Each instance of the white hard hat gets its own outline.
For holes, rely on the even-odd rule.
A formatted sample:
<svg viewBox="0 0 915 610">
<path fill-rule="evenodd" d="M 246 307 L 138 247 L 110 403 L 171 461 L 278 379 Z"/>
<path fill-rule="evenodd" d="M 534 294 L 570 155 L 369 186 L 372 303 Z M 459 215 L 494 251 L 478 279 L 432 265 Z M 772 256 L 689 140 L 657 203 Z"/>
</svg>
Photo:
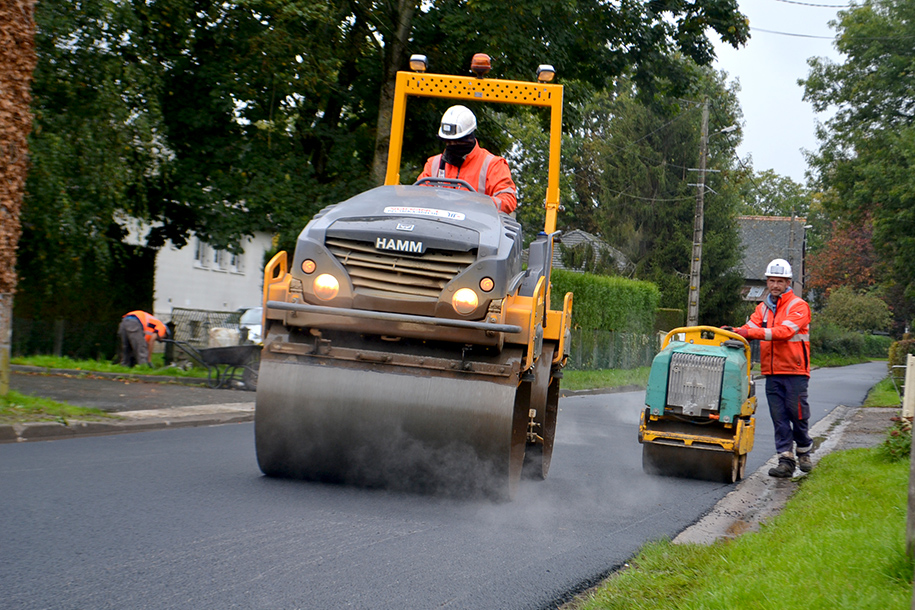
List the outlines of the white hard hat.
<svg viewBox="0 0 915 610">
<path fill-rule="evenodd" d="M 790 264 L 785 259 L 773 259 L 767 266 L 765 274 L 768 277 L 792 278 L 793 276 Z"/>
<path fill-rule="evenodd" d="M 443 115 L 440 127 L 438 134 L 440 138 L 451 140 L 459 139 L 474 132 L 477 126 L 476 118 L 472 111 L 464 106 L 460 105 L 456 105 L 447 109 Z"/>
</svg>

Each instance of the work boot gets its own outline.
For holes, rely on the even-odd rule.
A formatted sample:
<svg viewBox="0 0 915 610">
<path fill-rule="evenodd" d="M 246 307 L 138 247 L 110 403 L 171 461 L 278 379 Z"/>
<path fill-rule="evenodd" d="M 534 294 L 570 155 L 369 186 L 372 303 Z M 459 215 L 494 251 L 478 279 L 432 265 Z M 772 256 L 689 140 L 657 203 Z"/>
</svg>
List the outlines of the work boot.
<svg viewBox="0 0 915 610">
<path fill-rule="evenodd" d="M 798 467 L 801 471 L 806 473 L 810 472 L 813 468 L 812 460 L 811 459 L 809 451 L 808 453 L 798 453 L 797 456 Z"/>
<path fill-rule="evenodd" d="M 790 457 L 780 456 L 778 465 L 776 467 L 769 469 L 769 475 L 773 477 L 785 478 L 789 478 L 793 476 L 795 468 L 795 460 Z"/>
</svg>

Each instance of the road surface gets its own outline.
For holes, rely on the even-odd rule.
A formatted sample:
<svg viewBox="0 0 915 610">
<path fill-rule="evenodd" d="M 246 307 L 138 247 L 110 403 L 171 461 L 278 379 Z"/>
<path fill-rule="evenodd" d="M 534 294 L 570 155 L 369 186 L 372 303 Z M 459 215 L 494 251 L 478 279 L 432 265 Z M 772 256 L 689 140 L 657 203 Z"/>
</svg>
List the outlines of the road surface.
<svg viewBox="0 0 915 610">
<path fill-rule="evenodd" d="M 515 502 L 502 504 L 268 479 L 255 466 L 252 424 L 166 430 L 125 435 L 0 445 L 0 519 L 4 524 L 0 547 L 0 609 L 332 608 L 401 609 L 406 608 L 528 609 L 551 608 L 619 567 L 647 541 L 674 536 L 707 512 L 735 486 L 699 481 L 651 477 L 641 472 L 637 427 L 643 392 L 562 398 L 553 464 L 548 481 L 524 481 Z M 885 375 L 885 362 L 815 371 L 811 386 L 811 408 L 817 420 L 837 404 L 860 405 L 869 387 Z M 748 464 L 749 473 L 775 453 L 764 394 L 760 388 L 757 442 Z"/>
</svg>

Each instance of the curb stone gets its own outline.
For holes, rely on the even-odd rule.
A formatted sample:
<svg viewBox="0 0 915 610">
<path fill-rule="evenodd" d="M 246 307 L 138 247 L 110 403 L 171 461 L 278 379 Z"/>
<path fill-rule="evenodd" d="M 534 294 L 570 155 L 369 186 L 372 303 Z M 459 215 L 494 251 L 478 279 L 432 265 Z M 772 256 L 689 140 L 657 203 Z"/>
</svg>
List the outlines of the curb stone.
<svg viewBox="0 0 915 610">
<path fill-rule="evenodd" d="M 118 414 L 118 418 L 110 421 L 93 421 L 69 420 L 65 423 L 55 421 L 0 425 L 0 443 L 9 443 L 51 440 L 58 440 L 80 436 L 95 436 L 136 432 L 170 428 L 208 426 L 253 421 L 254 405 L 253 403 L 236 403 L 122 412 Z"/>
</svg>

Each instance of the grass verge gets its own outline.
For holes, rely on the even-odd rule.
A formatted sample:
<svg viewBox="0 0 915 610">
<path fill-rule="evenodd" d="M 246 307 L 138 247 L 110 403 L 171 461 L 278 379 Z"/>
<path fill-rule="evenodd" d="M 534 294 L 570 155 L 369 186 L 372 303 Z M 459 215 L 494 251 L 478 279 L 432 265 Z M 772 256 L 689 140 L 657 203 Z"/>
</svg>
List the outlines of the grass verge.
<svg viewBox="0 0 915 610">
<path fill-rule="evenodd" d="M 25 395 L 11 390 L 6 396 L 0 396 L 0 424 L 8 424 L 47 421 L 56 421 L 66 425 L 69 420 L 74 419 L 94 421 L 119 418 L 96 408 L 81 407 L 58 402 L 52 400 Z"/>
<path fill-rule="evenodd" d="M 561 388 L 568 390 L 580 390 L 610 388 L 631 385 L 637 385 L 643 387 L 647 384 L 650 367 L 641 367 L 633 369 L 611 369 L 578 371 L 568 370 L 563 373 Z"/>
<path fill-rule="evenodd" d="M 825 455 L 780 514 L 758 532 L 708 546 L 692 544 L 678 546 L 666 541 L 648 544 L 628 566 L 585 597 L 566 605 L 566 610 L 660 610 L 820 608 L 835 610 L 888 610 L 909 608 L 912 596 L 913 563 L 904 553 L 909 462 L 905 460 L 893 462 L 884 459 L 878 449 L 855 449 Z"/>
<path fill-rule="evenodd" d="M 901 402 L 900 395 L 898 394 L 891 378 L 887 377 L 871 388 L 864 402 L 863 406 L 868 407 L 901 407 Z"/>
<path fill-rule="evenodd" d="M 164 366 L 162 354 L 153 354 L 153 367 L 144 366 L 128 367 L 106 361 L 94 360 L 77 360 L 66 357 L 48 356 L 44 355 L 23 357 L 15 357 L 11 359 L 11 364 L 39 367 L 51 369 L 66 369 L 82 371 L 88 373 L 99 372 L 125 374 L 146 375 L 198 378 L 207 378 L 207 373 L 206 369 L 196 368 L 185 369 L 174 366 Z"/>
</svg>

